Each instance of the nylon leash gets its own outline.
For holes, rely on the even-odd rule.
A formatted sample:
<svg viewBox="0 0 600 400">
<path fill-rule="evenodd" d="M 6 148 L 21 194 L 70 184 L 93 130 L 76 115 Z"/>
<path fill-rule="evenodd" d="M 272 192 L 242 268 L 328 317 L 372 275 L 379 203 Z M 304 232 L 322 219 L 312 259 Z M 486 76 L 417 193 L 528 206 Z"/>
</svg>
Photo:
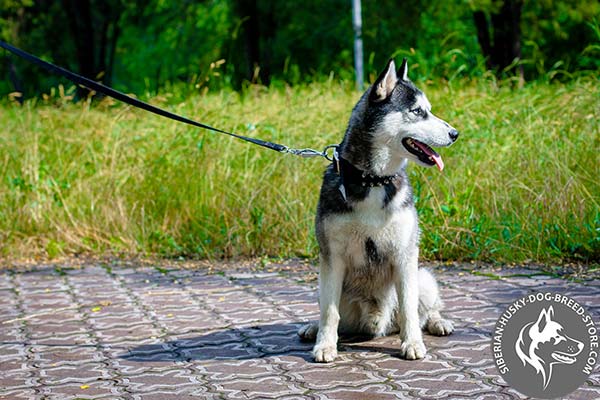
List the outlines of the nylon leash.
<svg viewBox="0 0 600 400">
<path fill-rule="evenodd" d="M 41 59 L 9 44 L 0 40 L 0 47 L 30 62 L 47 70 L 52 73 L 59 75 L 77 84 L 130 105 L 161 116 L 207 130 L 220 133 L 282 153 L 287 153 L 303 157 L 314 157 L 321 156 L 332 162 L 333 156 L 328 155 L 329 150 L 337 146 L 333 145 L 328 146 L 321 152 L 311 149 L 294 149 L 284 145 L 255 138 L 248 137 L 227 131 L 204 124 L 165 110 L 129 96 L 108 86 L 99 83 Z"/>
</svg>

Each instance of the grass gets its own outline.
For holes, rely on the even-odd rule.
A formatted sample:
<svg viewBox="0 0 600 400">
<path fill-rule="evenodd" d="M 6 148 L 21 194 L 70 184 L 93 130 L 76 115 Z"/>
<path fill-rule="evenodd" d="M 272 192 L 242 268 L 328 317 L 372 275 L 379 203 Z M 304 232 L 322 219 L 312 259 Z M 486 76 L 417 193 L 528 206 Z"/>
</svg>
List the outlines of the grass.
<svg viewBox="0 0 600 400">
<path fill-rule="evenodd" d="M 21 106 L 6 101 L 1 104 L 0 153 L 0 255 L 15 258 L 34 256 L 55 257 L 65 254 L 116 252 L 201 257 L 274 256 L 314 257 L 318 252 L 312 226 L 324 160 L 286 156 L 119 105 L 108 99 L 92 107 L 87 103 L 71 104 L 63 94 L 41 101 L 30 101 Z M 570 260 L 589 262 L 600 261 L 600 210 L 599 159 L 600 81 L 590 76 L 562 84 L 531 83 L 520 89 L 511 89 L 510 83 L 482 81 L 434 85 L 422 84 L 437 113 L 461 130 L 461 138 L 453 147 L 440 150 L 447 166 L 443 174 L 434 169 L 409 167 L 422 225 L 422 257 L 428 259 L 555 263 Z M 149 101 L 203 122 L 296 147 L 320 148 L 341 140 L 350 111 L 360 94 L 342 85 L 321 83 L 290 89 L 251 88 L 242 94 L 227 91 L 192 97 L 182 103 L 159 96 Z"/>
</svg>

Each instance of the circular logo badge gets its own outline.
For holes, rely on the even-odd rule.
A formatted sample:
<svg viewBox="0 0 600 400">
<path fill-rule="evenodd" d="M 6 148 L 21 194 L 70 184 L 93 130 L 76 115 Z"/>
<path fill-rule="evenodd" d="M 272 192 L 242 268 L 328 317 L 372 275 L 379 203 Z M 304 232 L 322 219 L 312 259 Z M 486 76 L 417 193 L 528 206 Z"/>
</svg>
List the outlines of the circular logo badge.
<svg viewBox="0 0 600 400">
<path fill-rule="evenodd" d="M 498 319 L 492 338 L 492 352 L 497 369 L 506 382 L 515 389 L 525 395 L 545 399 L 562 397 L 572 392 L 584 383 L 593 370 L 600 355 L 598 333 L 593 320 L 583 307 L 573 299 L 558 293 L 543 293 L 539 292 L 522 297 L 510 305 Z"/>
</svg>

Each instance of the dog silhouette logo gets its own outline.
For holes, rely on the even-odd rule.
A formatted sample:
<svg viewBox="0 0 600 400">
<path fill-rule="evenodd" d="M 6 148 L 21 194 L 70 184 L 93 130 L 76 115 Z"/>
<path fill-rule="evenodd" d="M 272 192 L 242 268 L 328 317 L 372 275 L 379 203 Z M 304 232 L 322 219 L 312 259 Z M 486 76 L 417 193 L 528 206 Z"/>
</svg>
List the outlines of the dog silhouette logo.
<svg viewBox="0 0 600 400">
<path fill-rule="evenodd" d="M 551 379 L 554 366 L 558 364 L 564 364 L 569 365 L 573 364 L 577 361 L 576 357 L 583 351 L 584 343 L 565 334 L 565 328 L 559 322 L 554 319 L 554 308 L 551 306 L 546 309 L 542 309 L 536 321 L 531 322 L 525 325 L 520 331 L 518 339 L 515 345 L 516 353 L 524 365 L 528 365 L 534 368 L 537 373 L 541 374 L 543 382 L 543 388 L 546 389 Z"/>
<path fill-rule="evenodd" d="M 517 300 L 504 311 L 498 320 L 492 336 L 492 354 L 498 371 L 504 380 L 514 389 L 528 396 L 545 399 L 562 398 L 575 390 L 585 382 L 594 369 L 600 354 L 598 334 L 593 320 L 582 305 L 570 297 L 557 293 L 534 293 Z"/>
</svg>

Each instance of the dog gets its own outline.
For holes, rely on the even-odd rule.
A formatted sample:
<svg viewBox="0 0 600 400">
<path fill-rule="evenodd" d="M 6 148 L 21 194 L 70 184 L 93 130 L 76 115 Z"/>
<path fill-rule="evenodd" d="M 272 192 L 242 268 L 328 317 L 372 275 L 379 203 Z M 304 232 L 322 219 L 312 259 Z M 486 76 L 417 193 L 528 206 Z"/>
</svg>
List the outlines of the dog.
<svg viewBox="0 0 600 400">
<path fill-rule="evenodd" d="M 353 109 L 344 138 L 334 155 L 334 161 L 325 171 L 318 204 L 315 228 L 320 251 L 319 294 L 320 322 L 302 326 L 297 334 L 304 340 L 316 340 L 313 355 L 316 362 L 332 362 L 337 356 L 338 333 L 380 336 L 399 333 L 401 341 L 399 355 L 406 359 L 421 359 L 427 353 L 422 336 L 422 328 L 434 335 L 449 335 L 453 330 L 452 322 L 441 317 L 442 303 L 435 278 L 429 271 L 418 267 L 418 252 L 419 232 L 417 214 L 406 169 L 409 160 L 426 167 L 437 166 L 440 171 L 445 167 L 442 158 L 431 148 L 449 146 L 457 140 L 459 133 L 446 122 L 432 114 L 428 98 L 409 79 L 406 58 L 398 71 L 392 58 L 371 87 L 367 89 Z"/>
<path fill-rule="evenodd" d="M 543 383 L 543 389 L 546 389 L 551 379 L 554 365 L 559 364 L 572 364 L 576 362 L 576 357 L 582 351 L 584 346 L 582 342 L 570 337 L 564 333 L 564 327 L 558 322 L 553 320 L 554 314 L 554 308 L 551 306 L 546 309 L 542 309 L 538 318 L 535 322 L 528 323 L 521 330 L 515 346 L 516 353 L 525 366 L 528 364 L 533 367 L 536 371 L 542 375 Z"/>
</svg>

